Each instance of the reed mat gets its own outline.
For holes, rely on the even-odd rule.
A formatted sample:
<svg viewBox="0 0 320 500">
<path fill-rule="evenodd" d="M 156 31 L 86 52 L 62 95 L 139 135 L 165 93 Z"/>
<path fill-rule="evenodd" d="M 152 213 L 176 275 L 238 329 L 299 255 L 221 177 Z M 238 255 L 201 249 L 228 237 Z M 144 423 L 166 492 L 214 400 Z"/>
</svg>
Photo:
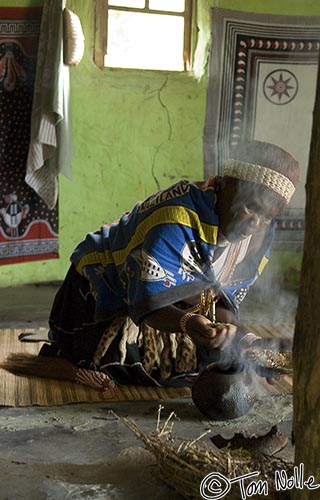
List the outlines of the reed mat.
<svg viewBox="0 0 320 500">
<path fill-rule="evenodd" d="M 36 405 L 45 406 L 52 406 L 84 402 L 134 401 L 167 400 L 185 397 L 190 397 L 191 393 L 189 388 L 165 388 L 130 386 L 118 386 L 117 391 L 113 393 L 106 392 L 102 393 L 96 390 L 72 382 L 49 379 L 43 379 L 35 377 L 15 376 L 0 368 L 0 406 L 10 406 L 19 407 Z M 42 343 L 19 342 L 18 337 L 22 329 L 0 329 L 0 362 L 13 353 L 18 354 L 22 353 L 35 354 L 39 352 Z M 47 331 L 42 329 L 28 329 L 28 332 L 34 332 Z"/>
</svg>

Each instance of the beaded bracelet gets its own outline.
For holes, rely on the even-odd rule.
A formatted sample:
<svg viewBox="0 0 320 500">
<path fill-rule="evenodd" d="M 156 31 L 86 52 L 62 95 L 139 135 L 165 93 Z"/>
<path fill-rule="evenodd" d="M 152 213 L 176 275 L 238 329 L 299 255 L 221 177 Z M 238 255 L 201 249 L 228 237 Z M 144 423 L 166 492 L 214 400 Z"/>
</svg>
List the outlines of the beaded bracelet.
<svg viewBox="0 0 320 500">
<path fill-rule="evenodd" d="M 180 326 L 180 330 L 185 334 L 187 334 L 187 324 L 191 317 L 196 316 L 196 314 L 188 312 L 182 316 L 181 316 L 179 324 Z"/>
<path fill-rule="evenodd" d="M 249 348 L 255 340 L 260 339 L 261 339 L 261 337 L 254 334 L 255 333 L 249 332 L 243 336 L 239 341 L 238 343 L 238 347 L 241 351 L 242 350 Z"/>
</svg>

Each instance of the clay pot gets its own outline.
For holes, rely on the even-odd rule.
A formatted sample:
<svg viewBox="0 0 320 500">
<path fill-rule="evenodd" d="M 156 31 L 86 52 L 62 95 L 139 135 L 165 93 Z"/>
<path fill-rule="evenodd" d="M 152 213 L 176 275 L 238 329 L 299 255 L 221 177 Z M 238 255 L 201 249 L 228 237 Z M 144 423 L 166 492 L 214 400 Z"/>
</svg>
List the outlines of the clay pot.
<svg viewBox="0 0 320 500">
<path fill-rule="evenodd" d="M 197 378 L 192 387 L 192 398 L 194 403 L 203 414 L 210 419 L 217 420 L 223 420 L 236 418 L 247 413 L 257 399 L 258 395 L 256 389 L 256 384 L 254 383 L 255 375 L 249 367 L 245 364 L 237 364 L 233 365 L 227 369 L 222 367 L 217 363 L 213 363 L 204 370 Z"/>
</svg>

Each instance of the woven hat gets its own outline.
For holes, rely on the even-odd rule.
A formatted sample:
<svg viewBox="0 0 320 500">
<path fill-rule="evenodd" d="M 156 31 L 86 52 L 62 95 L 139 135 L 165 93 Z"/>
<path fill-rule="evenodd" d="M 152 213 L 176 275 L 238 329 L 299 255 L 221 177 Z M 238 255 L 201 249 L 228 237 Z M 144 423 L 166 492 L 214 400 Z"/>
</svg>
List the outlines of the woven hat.
<svg viewBox="0 0 320 500">
<path fill-rule="evenodd" d="M 63 9 L 63 43 L 64 63 L 67 65 L 78 65 L 82 59 L 84 52 L 84 42 L 85 38 L 83 32 L 80 20 L 78 16 L 74 12 L 67 8 Z"/>
<path fill-rule="evenodd" d="M 299 180 L 299 164 L 290 154 L 281 148 L 275 145 L 258 141 L 252 141 L 242 144 L 232 152 L 231 158 L 226 161 L 224 167 L 224 175 L 230 177 L 241 180 L 259 184 L 271 190 L 281 197 L 284 202 L 288 204 L 294 192 Z"/>
</svg>

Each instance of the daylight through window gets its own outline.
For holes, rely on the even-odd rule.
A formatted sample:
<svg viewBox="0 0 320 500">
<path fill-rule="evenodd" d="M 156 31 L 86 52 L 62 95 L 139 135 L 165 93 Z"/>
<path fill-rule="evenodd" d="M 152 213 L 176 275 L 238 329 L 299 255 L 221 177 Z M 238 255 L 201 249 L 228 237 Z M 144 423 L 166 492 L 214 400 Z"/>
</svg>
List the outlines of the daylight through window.
<svg viewBox="0 0 320 500">
<path fill-rule="evenodd" d="M 191 8 L 191 0 L 96 0 L 96 23 L 95 62 L 100 67 L 114 67 L 178 71 L 185 71 L 190 69 Z"/>
</svg>

